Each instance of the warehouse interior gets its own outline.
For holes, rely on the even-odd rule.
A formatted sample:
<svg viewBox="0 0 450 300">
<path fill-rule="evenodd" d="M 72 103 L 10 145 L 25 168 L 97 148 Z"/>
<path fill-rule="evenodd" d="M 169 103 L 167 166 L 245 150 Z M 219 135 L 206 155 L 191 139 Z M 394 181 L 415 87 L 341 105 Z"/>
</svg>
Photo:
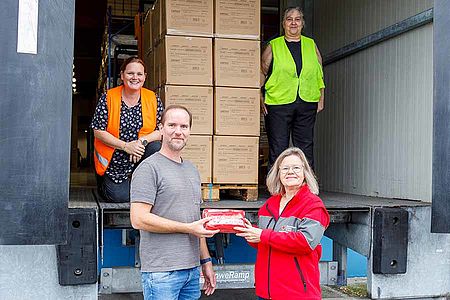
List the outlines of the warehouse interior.
<svg viewBox="0 0 450 300">
<path fill-rule="evenodd" d="M 125 52 L 130 50 L 130 54 L 137 55 L 137 43 L 135 39 L 135 30 L 134 25 L 136 13 L 148 11 L 154 5 L 155 0 L 101 0 L 93 2 L 85 0 L 77 0 L 75 4 L 74 60 L 73 99 L 72 137 L 71 148 L 71 160 L 72 184 L 82 185 L 88 182 L 92 183 L 92 177 L 88 173 L 93 172 L 92 151 L 93 134 L 89 127 L 98 97 L 106 90 L 99 86 L 100 72 L 107 73 L 108 69 L 101 69 L 102 60 L 107 62 L 108 53 L 102 50 L 108 40 L 108 29 L 113 41 L 125 42 Z M 277 0 L 262 0 L 261 5 L 261 44 L 278 35 L 280 29 L 279 16 L 280 6 L 287 5 Z M 111 59 L 111 71 L 118 70 L 121 62 L 126 55 L 119 55 L 116 63 L 112 54 Z"/>
</svg>

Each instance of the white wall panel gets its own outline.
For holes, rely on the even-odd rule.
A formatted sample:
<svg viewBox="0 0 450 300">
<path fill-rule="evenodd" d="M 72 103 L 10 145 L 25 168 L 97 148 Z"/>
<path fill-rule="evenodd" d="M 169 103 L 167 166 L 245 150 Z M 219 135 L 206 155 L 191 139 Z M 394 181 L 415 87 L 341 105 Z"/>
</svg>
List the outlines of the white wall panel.
<svg viewBox="0 0 450 300">
<path fill-rule="evenodd" d="M 316 159 L 317 171 L 322 189 L 329 191 L 337 191 L 374 196 L 431 201 L 431 192 L 433 92 L 432 40 L 433 24 L 428 24 L 338 61 L 325 67 L 326 96 L 325 111 L 319 114 L 316 129 Z M 330 23 L 327 32 L 323 28 L 321 39 L 325 41 L 332 40 L 340 46 L 389 25 L 386 19 L 406 15 L 398 12 L 394 13 L 387 8 L 406 7 L 406 3 L 416 3 L 414 11 L 421 11 L 427 7 L 417 4 L 430 1 L 361 1 L 317 1 L 323 3 L 347 3 L 343 5 L 356 16 L 360 16 L 357 22 L 361 23 L 342 37 L 336 36 L 336 28 L 346 23 L 351 23 L 344 14 L 335 20 L 339 25 L 334 26 Z M 370 8 L 378 12 L 367 28 L 362 25 L 369 12 L 363 11 Z M 337 7 L 329 7 L 321 18 L 328 18 L 327 14 L 336 13 Z M 376 9 L 370 2 L 383 2 L 387 7 Z M 359 2 L 364 3 L 364 9 L 357 6 Z M 336 48 L 331 42 L 329 49 Z M 408 7 L 408 14 L 413 9 Z"/>
</svg>

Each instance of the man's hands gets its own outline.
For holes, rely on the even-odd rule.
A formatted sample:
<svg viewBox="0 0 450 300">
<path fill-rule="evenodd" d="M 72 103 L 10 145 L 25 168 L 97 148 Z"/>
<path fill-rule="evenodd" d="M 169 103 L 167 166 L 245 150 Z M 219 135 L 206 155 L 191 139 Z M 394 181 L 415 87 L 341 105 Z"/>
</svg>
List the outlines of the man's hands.
<svg viewBox="0 0 450 300">
<path fill-rule="evenodd" d="M 204 224 L 213 218 L 211 217 L 207 217 L 194 222 L 190 223 L 187 225 L 189 229 L 188 228 L 189 233 L 201 238 L 203 237 L 208 238 L 213 236 L 221 230 L 208 230 L 204 228 Z"/>
<path fill-rule="evenodd" d="M 204 278 L 204 282 L 203 287 L 205 294 L 205 295 L 209 296 L 213 294 L 216 288 L 216 279 L 215 272 L 213 268 L 212 262 L 208 262 L 202 265 L 202 271 Z"/>
<path fill-rule="evenodd" d="M 239 232 L 235 235 L 245 238 L 247 242 L 252 243 L 258 243 L 262 240 L 260 238 L 263 230 L 259 228 L 255 227 L 253 227 L 251 223 L 246 219 L 245 220 L 245 227 L 234 227 L 235 230 Z"/>
</svg>

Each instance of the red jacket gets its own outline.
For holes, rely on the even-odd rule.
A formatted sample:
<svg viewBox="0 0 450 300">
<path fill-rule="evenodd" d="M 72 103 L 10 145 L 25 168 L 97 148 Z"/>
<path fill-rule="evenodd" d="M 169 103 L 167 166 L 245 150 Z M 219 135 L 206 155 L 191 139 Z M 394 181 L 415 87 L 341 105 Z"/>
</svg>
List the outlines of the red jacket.
<svg viewBox="0 0 450 300">
<path fill-rule="evenodd" d="M 322 251 L 321 245 L 319 244 L 325 230 L 329 224 L 329 215 L 320 198 L 310 192 L 308 186 L 304 185 L 279 215 L 279 211 L 281 195 L 275 195 L 269 198 L 259 211 L 259 220 L 258 227 L 263 229 L 260 243 L 251 245 L 257 247 L 257 257 L 255 267 L 256 295 L 268 299 L 321 299 L 319 262 Z"/>
</svg>

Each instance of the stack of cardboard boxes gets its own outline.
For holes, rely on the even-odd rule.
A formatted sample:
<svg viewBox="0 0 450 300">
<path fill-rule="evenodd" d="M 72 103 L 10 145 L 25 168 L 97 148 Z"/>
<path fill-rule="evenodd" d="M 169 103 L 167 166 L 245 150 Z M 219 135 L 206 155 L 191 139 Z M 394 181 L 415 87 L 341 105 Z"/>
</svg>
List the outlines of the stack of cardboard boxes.
<svg viewBox="0 0 450 300">
<path fill-rule="evenodd" d="M 215 10 L 214 69 L 214 106 L 213 183 L 258 184 L 258 151 L 260 112 L 260 0 L 215 0 Z"/>
<path fill-rule="evenodd" d="M 147 65 L 148 87 L 159 92 L 166 106 L 173 104 L 180 104 L 189 108 L 193 115 L 193 124 L 191 136 L 184 152 L 184 157 L 194 162 L 200 171 L 203 183 L 222 184 L 258 184 L 258 142 L 260 119 L 259 93 L 260 55 L 259 33 L 260 29 L 260 0 L 158 0 L 144 20 L 143 31 L 143 58 Z"/>
</svg>

